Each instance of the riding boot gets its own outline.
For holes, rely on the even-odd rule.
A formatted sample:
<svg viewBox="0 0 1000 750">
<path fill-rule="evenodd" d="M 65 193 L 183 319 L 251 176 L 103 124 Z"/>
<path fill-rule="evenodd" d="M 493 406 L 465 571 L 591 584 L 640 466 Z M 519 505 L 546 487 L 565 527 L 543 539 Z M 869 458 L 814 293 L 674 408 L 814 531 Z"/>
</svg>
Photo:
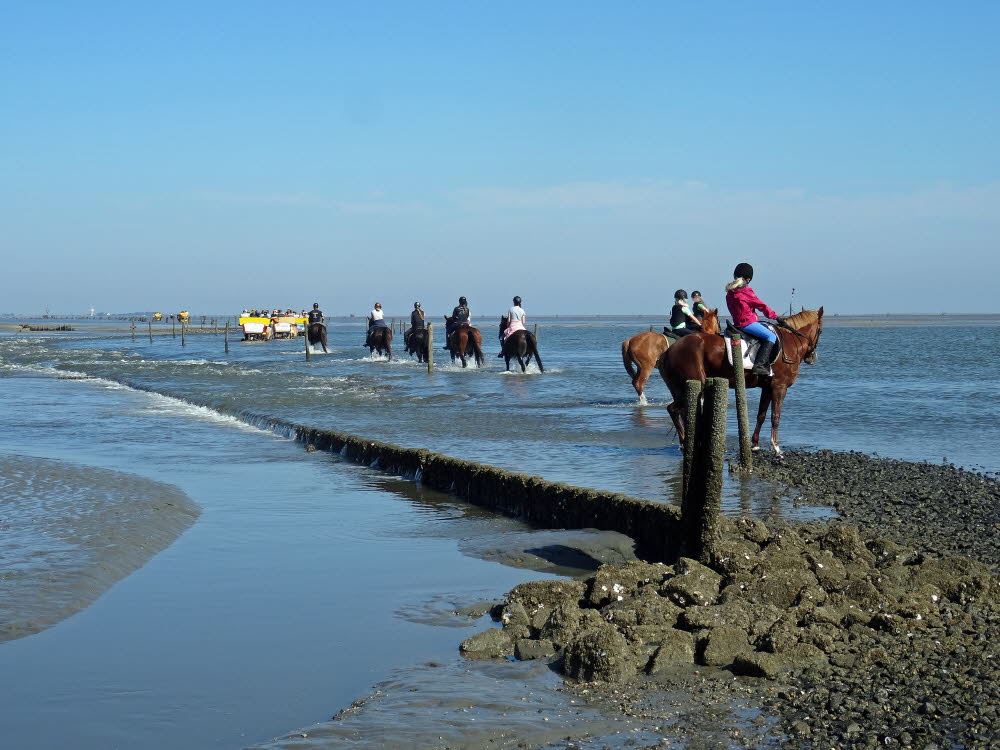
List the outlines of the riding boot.
<svg viewBox="0 0 1000 750">
<path fill-rule="evenodd" d="M 762 340 L 758 349 L 755 355 L 754 362 L 751 372 L 752 375 L 763 376 L 770 376 L 770 362 L 776 345 L 770 341 Z"/>
</svg>

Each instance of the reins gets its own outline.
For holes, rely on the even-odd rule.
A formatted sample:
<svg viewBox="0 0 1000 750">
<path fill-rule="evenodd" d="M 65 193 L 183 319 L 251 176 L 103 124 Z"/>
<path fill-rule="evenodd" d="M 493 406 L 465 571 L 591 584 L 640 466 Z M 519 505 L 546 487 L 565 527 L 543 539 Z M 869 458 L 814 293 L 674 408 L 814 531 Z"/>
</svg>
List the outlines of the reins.
<svg viewBox="0 0 1000 750">
<path fill-rule="evenodd" d="M 816 342 L 811 341 L 805 334 L 783 322 L 776 323 L 776 328 L 788 331 L 799 337 L 805 341 L 809 347 L 805 353 L 799 361 L 804 361 L 809 354 L 814 351 L 818 345 L 819 333 L 817 333 Z M 782 361 L 787 364 L 794 364 L 797 362 L 788 358 L 784 345 L 781 350 Z"/>
</svg>

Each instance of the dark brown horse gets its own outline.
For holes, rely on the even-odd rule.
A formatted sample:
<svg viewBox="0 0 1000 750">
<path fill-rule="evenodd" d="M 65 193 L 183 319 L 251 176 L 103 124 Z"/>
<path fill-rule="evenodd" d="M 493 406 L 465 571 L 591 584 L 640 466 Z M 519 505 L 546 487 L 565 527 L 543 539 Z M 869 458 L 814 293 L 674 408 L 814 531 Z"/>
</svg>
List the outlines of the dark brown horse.
<svg viewBox="0 0 1000 750">
<path fill-rule="evenodd" d="M 647 331 L 636 335 L 622 342 L 622 357 L 625 368 L 632 380 L 632 384 L 639 398 L 639 405 L 647 405 L 647 400 L 644 394 L 645 385 L 659 359 L 671 344 L 672 339 L 661 333 Z M 702 322 L 703 330 L 707 333 L 719 333 L 718 308 L 706 310 Z"/>
<path fill-rule="evenodd" d="M 479 330 L 467 324 L 461 324 L 447 337 L 447 344 L 451 355 L 452 363 L 457 358 L 461 359 L 463 369 L 467 366 L 467 357 L 474 357 L 477 367 L 481 367 L 484 363 L 485 359 L 482 349 L 482 337 Z M 453 318 L 445 315 L 446 328 L 453 323 Z"/>
<path fill-rule="evenodd" d="M 537 342 L 534 335 L 526 330 L 518 330 L 513 332 L 504 340 L 502 348 L 507 370 L 510 371 L 510 362 L 512 358 L 516 358 L 521 368 L 522 372 L 526 372 L 526 366 L 533 356 L 537 364 L 539 371 L 544 372 L 544 368 L 537 349 Z M 501 316 L 499 327 L 501 332 L 505 331 L 509 326 L 508 316 Z"/>
<path fill-rule="evenodd" d="M 760 387 L 761 391 L 756 424 L 752 439 L 753 450 L 760 450 L 759 437 L 769 406 L 771 410 L 771 445 L 776 454 L 781 455 L 778 436 L 782 405 L 786 392 L 798 376 L 800 363 L 814 364 L 817 357 L 817 348 L 822 331 L 823 306 L 817 310 L 806 310 L 785 319 L 784 326 L 777 328 L 782 350 L 772 367 L 773 376 L 756 376 L 746 371 L 746 388 Z M 659 371 L 675 399 L 668 407 L 682 445 L 684 441 L 683 415 L 687 380 L 697 380 L 703 383 L 710 377 L 727 377 L 732 388 L 735 372 L 727 357 L 725 337 L 697 333 L 686 336 L 667 349 L 659 361 Z"/>
<path fill-rule="evenodd" d="M 379 355 L 386 354 L 389 361 L 392 359 L 391 344 L 393 336 L 392 329 L 387 326 L 381 326 L 370 329 L 368 340 L 368 347 L 371 354 L 378 353 Z"/>
<path fill-rule="evenodd" d="M 323 352 L 328 354 L 327 343 L 327 329 L 325 325 L 321 323 L 312 323 L 308 325 L 307 333 L 308 341 L 308 346 L 312 348 L 317 344 L 322 345 Z"/>
<path fill-rule="evenodd" d="M 405 349 L 408 354 L 417 356 L 419 362 L 426 362 L 428 357 L 428 342 L 426 329 L 422 328 L 418 328 L 410 331 L 404 338 Z"/>
</svg>

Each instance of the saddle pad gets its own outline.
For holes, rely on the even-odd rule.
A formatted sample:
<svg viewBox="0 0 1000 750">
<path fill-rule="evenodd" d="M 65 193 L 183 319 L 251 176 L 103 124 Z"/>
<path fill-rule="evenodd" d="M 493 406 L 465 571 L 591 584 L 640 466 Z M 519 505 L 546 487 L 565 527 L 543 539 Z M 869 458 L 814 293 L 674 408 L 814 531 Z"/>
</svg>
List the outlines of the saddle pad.
<svg viewBox="0 0 1000 750">
<path fill-rule="evenodd" d="M 743 369 L 748 370 L 752 369 L 754 362 L 754 358 L 760 345 L 760 340 L 750 336 L 744 335 L 741 340 L 741 345 L 743 364 Z M 729 363 L 733 365 L 733 357 L 732 340 L 730 336 L 725 336 L 726 352 Z M 773 365 L 780 353 L 780 347 L 776 347 L 774 358 L 770 364 Z M 769 375 L 773 376 L 773 368 L 769 368 Z"/>
</svg>

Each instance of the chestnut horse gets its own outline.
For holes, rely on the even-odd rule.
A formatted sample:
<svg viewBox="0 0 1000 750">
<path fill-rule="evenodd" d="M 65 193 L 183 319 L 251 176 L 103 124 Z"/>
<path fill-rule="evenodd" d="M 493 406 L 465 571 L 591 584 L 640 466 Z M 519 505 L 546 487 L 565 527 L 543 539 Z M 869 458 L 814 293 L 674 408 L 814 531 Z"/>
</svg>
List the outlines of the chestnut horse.
<svg viewBox="0 0 1000 750">
<path fill-rule="evenodd" d="M 376 351 L 379 355 L 386 354 L 389 361 L 392 359 L 391 344 L 393 336 L 392 329 L 386 326 L 381 326 L 372 329 L 369 336 L 368 347 L 372 356 Z"/>
<path fill-rule="evenodd" d="M 447 338 L 447 343 L 451 356 L 452 363 L 457 358 L 461 359 L 463 369 L 467 366 L 467 357 L 474 357 L 477 367 L 481 367 L 486 362 L 482 349 L 482 337 L 479 330 L 467 324 L 460 324 Z M 446 326 L 454 321 L 452 317 L 445 316 Z"/>
<path fill-rule="evenodd" d="M 794 383 L 798 375 L 800 363 L 814 364 L 817 358 L 817 348 L 822 331 L 824 310 L 822 306 L 817 310 L 804 310 L 785 319 L 783 326 L 777 328 L 782 351 L 772 366 L 773 376 L 756 376 L 746 371 L 746 388 L 761 387 L 756 425 L 752 438 L 753 451 L 760 450 L 759 437 L 769 406 L 771 410 L 771 447 L 778 456 L 782 455 L 778 442 L 778 434 L 783 400 L 789 387 Z M 684 426 L 682 418 L 687 380 L 700 380 L 703 384 L 708 377 L 726 377 L 733 388 L 735 372 L 726 354 L 727 340 L 721 336 L 698 333 L 684 337 L 666 350 L 657 367 L 675 400 L 668 408 L 682 445 L 684 441 Z"/>
<path fill-rule="evenodd" d="M 639 398 L 639 405 L 646 405 L 647 401 L 644 392 L 645 385 L 659 359 L 675 339 L 669 338 L 663 334 L 648 331 L 636 335 L 622 342 L 621 346 L 623 363 L 627 372 L 632 379 L 632 384 Z M 718 308 L 706 310 L 702 322 L 703 330 L 707 333 L 719 333 Z"/>
<path fill-rule="evenodd" d="M 537 348 L 537 342 L 534 335 L 526 330 L 517 330 L 510 334 L 503 342 L 502 348 L 506 366 L 506 371 L 510 370 L 510 358 L 516 358 L 523 372 L 533 356 L 540 372 L 545 372 Z M 509 325 L 508 316 L 501 316 L 499 327 L 501 332 L 505 331 Z"/>
</svg>

